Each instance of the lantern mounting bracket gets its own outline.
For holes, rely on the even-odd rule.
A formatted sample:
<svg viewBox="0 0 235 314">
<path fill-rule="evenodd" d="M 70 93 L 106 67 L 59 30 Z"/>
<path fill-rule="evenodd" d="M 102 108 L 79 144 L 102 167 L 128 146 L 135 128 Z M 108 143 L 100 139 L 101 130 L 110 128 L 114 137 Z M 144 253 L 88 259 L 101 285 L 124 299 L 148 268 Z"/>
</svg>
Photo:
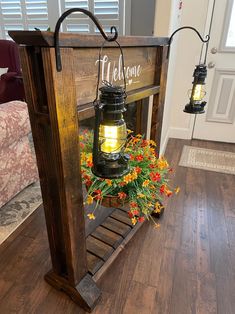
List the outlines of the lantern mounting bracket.
<svg viewBox="0 0 235 314">
<path fill-rule="evenodd" d="M 181 27 L 175 30 L 171 35 L 169 39 L 169 44 L 168 42 L 169 47 L 168 49 L 167 58 L 169 58 L 170 52 L 170 48 L 174 35 L 178 32 L 184 29 L 189 29 L 195 32 L 198 36 L 202 43 L 208 43 L 210 39 L 210 35 L 209 34 L 205 36 L 205 39 L 203 39 L 203 38 L 199 32 L 198 30 L 193 27 L 189 26 L 185 26 Z"/>
<path fill-rule="evenodd" d="M 55 51 L 56 63 L 56 68 L 59 73 L 62 69 L 61 58 L 59 42 L 59 33 L 60 27 L 65 18 L 69 15 L 76 12 L 80 12 L 88 16 L 94 23 L 99 30 L 104 39 L 109 42 L 116 41 L 118 34 L 117 28 L 115 26 L 111 26 L 110 31 L 112 35 L 111 36 L 107 35 L 100 23 L 98 19 L 89 11 L 85 9 L 79 8 L 72 8 L 63 13 L 58 20 L 55 27 L 54 38 Z"/>
</svg>

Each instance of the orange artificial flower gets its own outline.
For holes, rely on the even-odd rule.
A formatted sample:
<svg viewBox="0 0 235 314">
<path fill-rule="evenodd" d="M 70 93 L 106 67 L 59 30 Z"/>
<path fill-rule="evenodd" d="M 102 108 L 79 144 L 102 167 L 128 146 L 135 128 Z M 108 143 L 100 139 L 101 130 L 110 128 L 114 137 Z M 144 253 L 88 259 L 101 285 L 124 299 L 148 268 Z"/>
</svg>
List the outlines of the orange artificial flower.
<svg viewBox="0 0 235 314">
<path fill-rule="evenodd" d="M 138 216 L 139 214 L 139 210 L 136 209 L 132 211 L 133 215 Z"/>
<path fill-rule="evenodd" d="M 138 155 L 134 158 L 138 161 L 143 161 L 144 158 L 142 154 Z"/>
<path fill-rule="evenodd" d="M 155 172 L 157 173 L 151 172 L 150 175 L 150 177 L 153 182 L 157 182 L 161 180 L 161 176 L 160 173 Z"/>
<path fill-rule="evenodd" d="M 130 207 L 134 208 L 138 206 L 136 202 L 132 201 L 129 203 Z"/>
<path fill-rule="evenodd" d="M 160 193 L 163 194 L 166 188 L 167 187 L 163 184 L 164 185 L 161 185 L 160 189 Z"/>
<path fill-rule="evenodd" d="M 123 192 L 119 192 L 118 195 L 119 199 L 125 199 L 127 196 L 127 194 Z"/>
<path fill-rule="evenodd" d="M 112 186 L 112 180 L 108 179 L 105 179 L 105 183 L 106 182 L 108 186 Z"/>
<path fill-rule="evenodd" d="M 145 180 L 142 185 L 143 187 L 147 187 L 149 185 L 150 181 L 151 180 Z"/>
<path fill-rule="evenodd" d="M 134 171 L 138 174 L 140 174 L 142 170 L 141 168 L 137 166 L 137 167 L 134 168 Z"/>
</svg>

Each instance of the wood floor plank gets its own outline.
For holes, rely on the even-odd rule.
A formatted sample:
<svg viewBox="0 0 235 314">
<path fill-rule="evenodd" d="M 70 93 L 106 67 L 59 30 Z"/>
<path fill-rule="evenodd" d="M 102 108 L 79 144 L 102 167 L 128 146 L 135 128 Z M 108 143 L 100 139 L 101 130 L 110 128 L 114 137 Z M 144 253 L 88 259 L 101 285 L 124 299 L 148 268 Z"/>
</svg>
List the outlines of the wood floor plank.
<svg viewBox="0 0 235 314">
<path fill-rule="evenodd" d="M 150 286 L 146 286 L 140 283 L 133 281 L 132 281 L 126 300 L 122 314 L 127 314 L 134 313 L 139 314 L 143 314 L 154 313 L 155 301 L 157 290 L 156 288 Z"/>
<path fill-rule="evenodd" d="M 119 314 L 123 313 L 164 314 L 206 314 L 210 313 L 225 314 L 235 314 L 235 200 L 234 196 L 235 184 L 235 176 L 177 166 L 184 144 L 188 145 L 235 152 L 235 145 L 195 140 L 190 141 L 184 140 L 170 139 L 166 151 L 166 156 L 174 170 L 171 179 L 171 186 L 180 186 L 181 190 L 179 195 L 166 200 L 167 206 L 164 214 L 160 221 L 160 228 L 155 229 L 150 221 L 145 223 L 130 241 L 97 283 L 103 293 L 103 298 L 94 310 L 94 314 Z M 45 282 L 43 278 L 45 273 L 50 270 L 51 266 L 44 215 L 41 208 L 31 218 L 27 223 L 0 248 L 0 314 L 17 313 L 55 313 L 59 314 L 70 313 L 86 314 L 76 305 L 63 293 L 54 289 Z M 120 240 L 132 229 L 125 222 L 114 226 L 119 233 Z M 105 256 L 107 247 L 99 247 L 99 251 Z M 106 227 L 101 227 L 109 234 L 111 223 Z M 113 222 L 118 223 L 116 218 L 107 218 Z M 96 240 L 103 235 L 96 233 Z M 113 250 L 111 242 L 107 245 Z"/>
</svg>

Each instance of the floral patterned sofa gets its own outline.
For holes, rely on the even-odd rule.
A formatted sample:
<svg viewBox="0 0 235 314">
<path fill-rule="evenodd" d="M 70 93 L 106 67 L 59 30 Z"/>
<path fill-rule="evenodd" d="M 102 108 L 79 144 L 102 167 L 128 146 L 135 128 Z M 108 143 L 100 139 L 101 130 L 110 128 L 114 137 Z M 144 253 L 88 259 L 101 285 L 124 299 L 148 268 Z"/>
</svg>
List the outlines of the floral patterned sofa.
<svg viewBox="0 0 235 314">
<path fill-rule="evenodd" d="M 29 135 L 31 131 L 30 126 L 26 102 L 16 101 L 9 102 L 0 104 L 0 207 L 7 202 L 24 188 L 38 179 L 38 176 L 34 152 L 29 140 Z"/>
</svg>

